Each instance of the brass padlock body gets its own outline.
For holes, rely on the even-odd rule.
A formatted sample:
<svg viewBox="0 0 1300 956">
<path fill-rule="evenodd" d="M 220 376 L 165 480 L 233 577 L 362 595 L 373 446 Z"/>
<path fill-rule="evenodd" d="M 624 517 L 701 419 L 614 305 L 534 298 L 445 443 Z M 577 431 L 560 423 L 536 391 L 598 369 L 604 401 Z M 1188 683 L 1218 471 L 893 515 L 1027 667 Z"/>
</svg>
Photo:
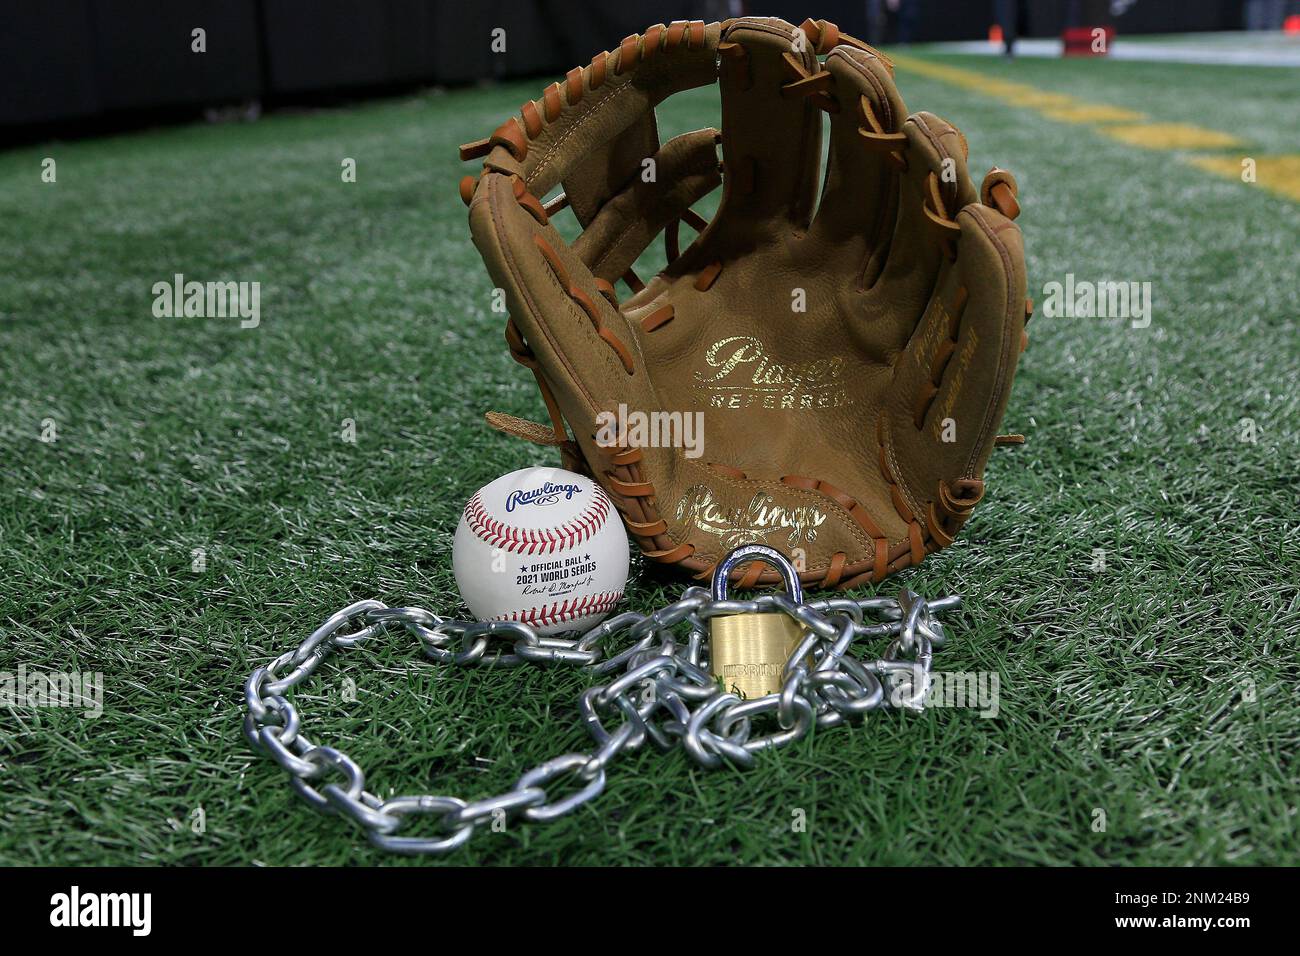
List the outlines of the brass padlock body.
<svg viewBox="0 0 1300 956">
<path fill-rule="evenodd" d="M 713 676 L 721 679 L 725 690 L 751 700 L 781 691 L 784 667 L 803 635 L 800 624 L 785 613 L 775 612 L 745 613 L 713 617 L 710 623 L 710 669 Z M 718 563 L 714 572 L 712 595 L 715 600 L 726 600 L 729 575 L 740 564 L 753 560 L 764 562 L 779 571 L 785 583 L 788 598 L 796 604 L 802 603 L 802 591 L 797 572 L 789 560 L 778 551 L 765 545 L 749 544 L 735 548 Z"/>
<path fill-rule="evenodd" d="M 710 662 L 713 675 L 722 679 L 725 690 L 752 699 L 779 692 L 782 686 L 783 670 L 802 633 L 797 621 L 782 613 L 760 613 L 714 617 L 710 623 Z"/>
</svg>

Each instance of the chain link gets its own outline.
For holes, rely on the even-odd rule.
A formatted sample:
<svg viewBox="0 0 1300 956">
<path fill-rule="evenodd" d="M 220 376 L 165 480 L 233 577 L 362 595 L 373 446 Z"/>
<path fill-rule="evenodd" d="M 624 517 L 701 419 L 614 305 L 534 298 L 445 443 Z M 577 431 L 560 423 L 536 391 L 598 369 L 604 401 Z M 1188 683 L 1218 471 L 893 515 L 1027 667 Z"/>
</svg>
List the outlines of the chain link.
<svg viewBox="0 0 1300 956">
<path fill-rule="evenodd" d="M 627 611 L 606 620 L 575 639 L 541 637 L 529 626 L 511 622 L 470 622 L 446 619 L 418 607 L 388 607 L 375 599 L 356 602 L 336 612 L 295 649 L 252 672 L 245 685 L 244 733 L 251 746 L 283 767 L 298 793 L 320 812 L 348 816 L 365 829 L 374 845 L 401 854 L 440 854 L 462 847 L 481 823 L 518 818 L 540 822 L 565 815 L 600 794 L 605 787 L 606 769 L 621 753 L 638 749 L 648 740 L 664 752 L 679 744 L 693 761 L 709 769 L 727 762 L 748 768 L 759 751 L 787 746 L 817 727 L 830 727 L 884 707 L 922 708 L 929 688 L 932 652 L 943 646 L 945 634 L 937 614 L 961 607 L 959 595 L 928 602 L 905 588 L 897 598 L 834 598 L 794 604 L 783 595 L 767 594 L 748 600 L 714 600 L 705 588 L 688 587 L 679 600 L 648 615 Z M 336 650 L 355 646 L 398 626 L 419 640 L 427 657 L 448 665 L 516 666 L 527 663 L 584 664 L 598 675 L 621 673 L 608 683 L 589 688 L 578 700 L 579 715 L 597 745 L 593 751 L 560 755 L 524 773 L 508 792 L 471 802 L 448 796 L 401 796 L 384 799 L 365 790 L 365 774 L 351 758 L 333 747 L 313 744 L 303 733 L 298 712 L 286 695 L 304 681 Z M 739 613 L 784 613 L 799 623 L 804 637 L 786 664 L 781 693 L 747 701 L 721 687 L 703 665 L 712 617 Z M 849 656 L 853 642 L 868 639 L 889 640 L 882 658 L 872 660 Z M 395 835 L 415 815 L 432 816 L 436 836 L 428 838 Z M 606 657 L 610 644 L 627 641 L 626 647 Z"/>
</svg>

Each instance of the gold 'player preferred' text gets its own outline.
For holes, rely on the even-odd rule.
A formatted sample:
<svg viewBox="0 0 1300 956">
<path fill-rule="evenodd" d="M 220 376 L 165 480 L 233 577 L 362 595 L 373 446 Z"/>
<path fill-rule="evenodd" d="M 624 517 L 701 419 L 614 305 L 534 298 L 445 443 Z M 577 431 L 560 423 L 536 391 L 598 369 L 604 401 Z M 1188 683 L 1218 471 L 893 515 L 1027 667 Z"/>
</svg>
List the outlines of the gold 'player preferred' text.
<svg viewBox="0 0 1300 956">
<path fill-rule="evenodd" d="M 716 341 L 705 351 L 704 359 L 709 371 L 695 371 L 696 388 L 710 407 L 739 409 L 760 408 L 779 410 L 825 409 L 841 407 L 853 403 L 844 386 L 845 359 L 840 355 L 803 362 L 780 362 L 774 359 L 762 341 L 755 336 L 733 336 Z"/>
</svg>

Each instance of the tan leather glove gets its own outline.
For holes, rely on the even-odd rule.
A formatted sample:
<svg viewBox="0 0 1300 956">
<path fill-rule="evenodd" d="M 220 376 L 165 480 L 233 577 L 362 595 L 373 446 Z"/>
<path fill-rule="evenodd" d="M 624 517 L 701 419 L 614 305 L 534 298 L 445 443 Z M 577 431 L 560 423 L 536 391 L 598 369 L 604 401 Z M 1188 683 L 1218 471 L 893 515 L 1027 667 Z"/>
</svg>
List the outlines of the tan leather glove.
<svg viewBox="0 0 1300 956">
<path fill-rule="evenodd" d="M 565 466 L 591 473 L 607 490 L 645 556 L 704 576 L 735 543 L 758 540 L 795 555 L 804 583 L 849 586 L 881 578 L 950 543 L 984 493 L 982 476 L 1006 404 L 1024 338 L 1026 279 L 1014 178 L 994 168 L 978 192 L 967 172 L 967 144 L 958 130 L 930 113 L 907 114 L 886 57 L 825 21 L 806 21 L 798 30 L 782 20 L 746 18 L 719 24 L 696 22 L 654 26 L 552 85 L 483 141 L 462 147 L 462 159 L 484 157 L 483 173 L 461 181 L 475 244 L 508 302 L 507 340 L 516 359 L 534 370 L 552 419 L 551 429 L 490 412 L 494 426 L 561 449 Z M 703 413 L 702 456 L 682 448 L 646 446 L 635 434 L 601 435 L 597 416 L 618 411 Z M 653 107 L 672 93 L 717 82 L 721 87 L 722 131 L 702 130 L 659 143 Z M 664 231 L 670 264 L 644 284 L 631 270 L 642 250 Z M 567 205 L 585 229 L 570 246 L 549 219 Z M 707 224 L 689 207 L 720 184 L 724 190 L 717 215 Z M 745 585 L 776 580 L 775 571 L 751 564 L 735 578 Z M 830 124 L 828 168 L 818 201 L 824 113 Z M 681 221 L 701 231 L 678 255 Z M 544 207 L 540 200 L 560 184 L 565 193 Z M 621 280 L 631 292 L 621 301 L 613 285 Z"/>
</svg>

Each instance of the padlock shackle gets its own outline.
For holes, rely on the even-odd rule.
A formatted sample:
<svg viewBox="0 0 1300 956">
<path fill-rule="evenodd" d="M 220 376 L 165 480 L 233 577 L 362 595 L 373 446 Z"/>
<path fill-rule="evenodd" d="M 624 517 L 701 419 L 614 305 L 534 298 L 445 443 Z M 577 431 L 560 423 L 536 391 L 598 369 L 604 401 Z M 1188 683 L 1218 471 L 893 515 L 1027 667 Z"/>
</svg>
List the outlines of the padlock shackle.
<svg viewBox="0 0 1300 956">
<path fill-rule="evenodd" d="M 756 543 L 750 543 L 735 548 L 719 561 L 714 571 L 711 589 L 713 600 L 726 600 L 729 576 L 734 568 L 740 565 L 754 561 L 760 561 L 776 569 L 781 575 L 784 581 L 789 599 L 796 604 L 802 603 L 803 597 L 801 584 L 795 567 L 783 553 L 769 546 Z"/>
</svg>

